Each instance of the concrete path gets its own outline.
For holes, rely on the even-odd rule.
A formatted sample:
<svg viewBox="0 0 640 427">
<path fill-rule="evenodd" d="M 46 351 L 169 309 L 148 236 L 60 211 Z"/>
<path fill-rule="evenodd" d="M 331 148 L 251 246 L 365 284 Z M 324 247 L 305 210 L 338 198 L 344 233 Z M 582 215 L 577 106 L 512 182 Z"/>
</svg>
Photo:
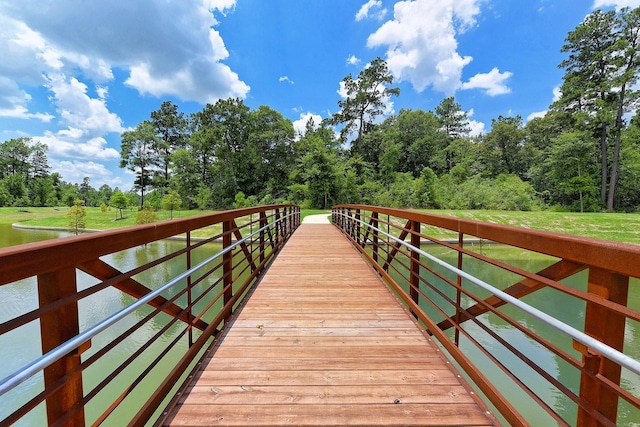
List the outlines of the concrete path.
<svg viewBox="0 0 640 427">
<path fill-rule="evenodd" d="M 311 215 L 307 216 L 303 219 L 303 223 L 318 224 L 326 224 L 330 223 L 329 218 L 331 214 L 327 213 L 328 214 Z"/>
</svg>

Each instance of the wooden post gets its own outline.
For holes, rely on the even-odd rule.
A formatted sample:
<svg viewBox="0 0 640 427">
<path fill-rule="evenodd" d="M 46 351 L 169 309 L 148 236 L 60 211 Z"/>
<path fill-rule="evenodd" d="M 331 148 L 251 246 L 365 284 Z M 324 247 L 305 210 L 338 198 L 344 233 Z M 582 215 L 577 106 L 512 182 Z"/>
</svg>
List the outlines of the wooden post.
<svg viewBox="0 0 640 427">
<path fill-rule="evenodd" d="M 419 292 L 418 292 L 420 280 L 419 281 L 420 273 L 420 267 L 419 263 L 420 259 L 420 254 L 412 249 L 411 255 L 410 270 L 410 297 L 417 305 L 419 302 Z M 417 248 L 420 248 L 420 234 L 421 224 L 416 221 L 412 221 L 411 230 L 411 245 Z M 413 316 L 417 316 L 416 312 Z"/>
<path fill-rule="evenodd" d="M 618 350 L 623 351 L 625 326 L 626 320 L 624 316 L 615 313 L 595 303 L 587 302 L 585 314 L 585 333 L 597 339 Z M 629 278 L 612 272 L 596 268 L 589 268 L 588 292 L 625 306 L 627 306 Z M 580 397 L 587 402 L 612 422 L 616 423 L 618 407 L 618 397 L 616 393 L 601 385 L 598 381 L 583 373 L 581 377 L 580 388 Z M 619 386 L 621 377 L 621 367 L 605 358 L 587 352 L 583 357 L 583 363 L 586 370 L 602 375 Z M 579 408 L 577 426 L 600 426 L 597 420 Z"/>
<path fill-rule="evenodd" d="M 233 296 L 233 292 L 232 288 L 233 284 L 233 254 L 231 250 L 223 254 L 223 276 L 224 278 L 223 283 L 224 289 L 223 302 L 225 306 L 230 302 Z M 223 249 L 229 248 L 232 243 L 232 221 L 223 221 Z M 225 322 L 229 319 L 232 313 L 232 309 L 230 307 L 227 312 L 227 316 Z"/>
<path fill-rule="evenodd" d="M 68 340 L 79 334 L 79 327 L 78 304 L 74 301 L 44 314 L 40 318 L 41 341 L 43 354 L 47 353 Z M 39 275 L 37 280 L 39 301 L 40 307 L 44 307 L 61 299 L 77 293 L 75 268 L 60 270 Z M 82 375 L 77 373 L 66 380 L 62 386 L 48 397 L 46 401 L 47 420 L 49 425 L 53 424 L 73 408 L 83 397 Z M 44 369 L 44 375 L 45 389 L 50 387 L 61 378 L 80 365 L 80 350 L 76 349 L 48 367 Z M 82 408 L 68 418 L 66 425 L 84 425 L 84 409 Z"/>
</svg>

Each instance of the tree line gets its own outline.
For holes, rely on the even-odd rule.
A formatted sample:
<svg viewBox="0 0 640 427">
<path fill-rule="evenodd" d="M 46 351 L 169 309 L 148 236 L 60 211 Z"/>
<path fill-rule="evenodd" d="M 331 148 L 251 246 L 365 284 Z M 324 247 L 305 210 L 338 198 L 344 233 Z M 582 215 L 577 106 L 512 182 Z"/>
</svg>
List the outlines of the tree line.
<svg viewBox="0 0 640 427">
<path fill-rule="evenodd" d="M 559 66 L 565 70 L 559 99 L 552 104 L 545 116 L 525 123 L 521 116 L 493 118 L 490 129 L 485 135 L 471 136 L 468 117 L 454 97 L 444 98 L 433 111 L 404 110 L 385 116 L 386 101 L 399 94 L 384 60 L 376 58 L 356 76 L 348 75 L 342 81 L 347 97 L 338 101 L 339 112 L 318 124 L 310 120 L 302 133 L 296 134 L 290 120 L 266 105 L 252 110 L 240 99 L 227 99 L 208 104 L 200 111 L 185 116 L 176 104 L 165 100 L 149 118 L 121 135 L 121 167 L 130 169 L 135 175 L 134 187 L 127 194 L 104 185 L 95 191 L 86 177 L 82 184 L 66 184 L 58 173 L 48 174 L 45 145 L 23 138 L 0 143 L 0 205 L 32 206 L 71 205 L 79 198 L 88 206 L 108 205 L 115 193 L 121 204 L 159 209 L 169 197 L 184 208 L 217 209 L 288 201 L 312 208 L 325 208 L 337 203 L 357 203 L 414 208 L 485 209 L 529 210 L 550 208 L 580 211 L 637 211 L 640 207 L 640 117 L 637 112 L 640 29 L 640 8 L 606 12 L 597 9 L 569 33 L 561 50 L 568 55 Z"/>
</svg>

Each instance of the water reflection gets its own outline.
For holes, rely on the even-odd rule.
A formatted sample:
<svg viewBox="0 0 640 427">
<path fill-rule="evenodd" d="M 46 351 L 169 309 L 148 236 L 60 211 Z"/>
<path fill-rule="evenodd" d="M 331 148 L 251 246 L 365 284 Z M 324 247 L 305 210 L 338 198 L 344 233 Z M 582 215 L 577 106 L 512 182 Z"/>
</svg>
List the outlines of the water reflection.
<svg viewBox="0 0 640 427">
<path fill-rule="evenodd" d="M 133 353 L 145 345 L 151 337 L 163 328 L 172 317 L 161 314 L 154 317 L 113 349 L 105 359 L 87 369 L 83 382 L 86 391 L 103 381 L 114 369 Z M 35 321 L 0 336 L 0 378 L 4 378 L 41 355 L 39 322 Z M 152 363 L 154 358 L 183 330 L 179 321 L 167 330 L 159 340 L 142 357 L 129 367 L 92 401 L 86 408 L 87 421 L 92 422 L 129 384 L 138 374 Z M 108 287 L 80 301 L 78 308 L 81 332 L 85 330 L 134 302 L 134 298 L 112 287 Z M 37 283 L 35 277 L 0 287 L 0 323 L 38 308 Z M 176 251 L 185 247 L 185 241 L 167 240 L 137 247 L 103 257 L 103 261 L 121 271 L 126 271 Z M 81 356 L 84 362 L 99 350 L 112 342 L 119 335 L 154 311 L 153 307 L 147 306 L 131 314 L 94 338 L 89 349 Z M 153 268 L 133 278 L 151 289 L 158 288 L 180 273 L 184 272 L 186 267 L 186 255 L 182 255 L 169 262 Z M 38 375 L 2 397 L 0 408 L 0 421 L 44 388 L 42 375 Z M 0 247 L 54 238 L 68 234 L 49 231 L 17 230 L 4 226 L 0 230 Z M 192 266 L 220 251 L 220 245 L 210 244 L 197 249 L 192 256 Z M 40 408 L 21 420 L 17 425 L 45 425 L 46 421 L 44 409 Z M 99 283 L 97 279 L 85 273 L 77 271 L 77 287 L 81 291 Z M 149 391 L 156 388 L 160 376 L 156 376 L 149 381 L 145 380 L 141 386 Z M 186 283 L 180 283 L 163 296 L 168 299 L 180 292 Z M 117 411 L 129 417 L 136 409 L 126 404 Z M 105 425 L 122 425 L 115 412 Z M 168 356 L 169 362 L 176 362 L 181 355 L 171 351 Z M 198 286 L 195 293 L 217 277 L 213 275 Z M 186 296 L 182 296 L 175 303 L 180 306 L 186 306 Z M 187 345 L 186 338 L 180 340 L 180 347 L 184 349 Z M 170 369 L 166 362 L 162 362 L 160 369 Z"/>
<path fill-rule="evenodd" d="M 469 321 L 464 324 L 464 329 L 477 339 L 494 356 L 503 363 L 563 418 L 571 424 L 575 424 L 578 406 L 547 380 L 520 360 L 495 339 L 482 330 L 481 326 Z M 478 317 L 482 323 L 498 334 L 502 340 L 520 351 L 552 377 L 557 379 L 575 393 L 579 393 L 580 374 L 576 369 L 528 336 L 518 331 L 497 315 L 488 312 Z M 556 424 L 543 410 L 532 404 L 526 404 L 531 399 L 516 386 L 467 340 L 463 339 L 460 346 L 490 379 L 500 387 L 503 392 L 527 419 L 540 421 L 543 426 Z M 584 329 L 586 303 L 552 288 L 544 288 L 522 298 L 527 303 L 579 330 Z M 572 340 L 554 328 L 510 305 L 505 305 L 499 310 L 580 361 L 582 355 L 574 349 Z M 518 249 L 496 245 L 483 246 L 483 254 L 508 263 L 529 272 L 538 272 L 556 262 L 554 258 Z M 463 262 L 463 269 L 474 276 L 500 289 L 504 289 L 518 282 L 522 277 L 465 255 Z M 635 321 L 628 321 L 625 336 L 625 349 L 632 358 L 640 359 L 640 329 Z M 618 425 L 637 425 L 640 421 L 640 412 L 621 400 L 618 421 Z M 640 377 L 623 369 L 622 386 L 636 395 L 640 394 Z M 452 265 L 457 265 L 457 253 L 446 249 L 427 246 L 422 248 Z M 568 286 L 585 291 L 587 287 L 588 272 L 584 271 L 560 281 Z M 630 285 L 629 306 L 637 309 L 640 305 L 640 281 L 632 279 Z M 447 286 L 433 274 L 424 273 L 424 277 L 455 301 L 455 290 Z M 462 281 L 465 287 L 484 297 L 489 294 L 467 281 Z M 455 282 L 455 275 L 447 272 L 441 267 L 432 264 L 433 269 Z M 441 315 L 425 305 L 424 310 L 432 317 L 442 319 Z M 471 299 L 462 297 L 463 306 L 468 307 L 475 303 Z M 456 311 L 451 307 L 447 315 L 453 315 Z M 426 291 L 431 298 L 435 291 Z"/>
</svg>

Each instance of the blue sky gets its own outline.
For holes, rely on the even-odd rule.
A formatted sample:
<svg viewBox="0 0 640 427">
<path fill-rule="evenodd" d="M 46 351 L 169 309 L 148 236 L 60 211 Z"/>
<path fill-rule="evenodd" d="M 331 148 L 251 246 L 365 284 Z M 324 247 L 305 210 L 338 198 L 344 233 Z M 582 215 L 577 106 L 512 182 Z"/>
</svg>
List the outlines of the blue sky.
<svg viewBox="0 0 640 427">
<path fill-rule="evenodd" d="M 433 110 L 443 98 L 453 95 L 470 117 L 474 134 L 489 132 L 492 118 L 520 114 L 525 121 L 544 113 L 556 95 L 563 73 L 557 66 L 563 58 L 560 49 L 567 35 L 595 8 L 638 7 L 640 0 L 168 0 L 7 0 L 0 5 L 0 141 L 23 136 L 48 144 L 49 165 L 68 182 L 81 182 L 86 175 L 95 189 L 104 184 L 130 190 L 134 175 L 118 167 L 121 132 L 136 126 L 167 99 L 177 104 L 187 115 L 220 98 L 239 97 L 252 108 L 268 104 L 302 129 L 310 116 L 317 121 L 337 112 L 341 79 L 350 73 L 355 76 L 376 56 L 385 58 L 402 94 L 390 100 L 388 112 L 398 112 L 401 108 Z"/>
</svg>

